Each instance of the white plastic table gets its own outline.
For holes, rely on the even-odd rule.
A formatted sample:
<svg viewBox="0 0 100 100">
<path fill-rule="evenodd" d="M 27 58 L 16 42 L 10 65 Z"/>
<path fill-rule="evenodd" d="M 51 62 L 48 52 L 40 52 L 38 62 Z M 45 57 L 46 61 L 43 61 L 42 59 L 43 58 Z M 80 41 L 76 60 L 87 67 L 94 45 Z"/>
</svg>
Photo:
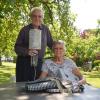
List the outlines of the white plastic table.
<svg viewBox="0 0 100 100">
<path fill-rule="evenodd" d="M 26 93 L 25 90 L 24 92 L 22 88 L 24 87 L 25 83 L 14 83 L 10 84 L 0 85 L 0 100 L 100 100 L 100 90 L 99 88 L 95 88 L 91 86 L 85 85 L 85 89 L 83 93 L 75 93 L 71 96 L 67 96 L 69 95 L 66 93 L 63 94 L 59 93 L 49 94 L 51 93 Z"/>
</svg>

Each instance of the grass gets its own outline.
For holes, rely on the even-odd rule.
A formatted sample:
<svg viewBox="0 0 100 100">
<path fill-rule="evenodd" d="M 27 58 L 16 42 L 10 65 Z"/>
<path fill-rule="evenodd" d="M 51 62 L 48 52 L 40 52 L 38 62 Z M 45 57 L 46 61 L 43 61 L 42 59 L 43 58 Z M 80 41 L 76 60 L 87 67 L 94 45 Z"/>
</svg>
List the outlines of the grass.
<svg viewBox="0 0 100 100">
<path fill-rule="evenodd" d="M 0 65 L 0 84 L 7 83 L 8 81 L 8 83 L 12 80 L 10 79 L 11 77 L 11 76 L 15 74 L 15 63 L 4 62 L 3 62 L 1 67 Z"/>
<path fill-rule="evenodd" d="M 8 83 L 12 80 L 10 79 L 12 75 L 15 75 L 15 63 L 3 62 L 3 64 L 4 65 L 0 66 L 0 84 Z M 91 84 L 92 86 L 100 88 L 100 72 L 99 71 L 85 72 L 81 70 L 82 74 L 86 77 L 87 83 Z"/>
<path fill-rule="evenodd" d="M 82 70 L 82 73 L 85 77 L 87 81 L 87 83 L 91 84 L 92 86 L 100 88 L 100 72 L 98 71 L 87 72 L 83 72 Z"/>
</svg>

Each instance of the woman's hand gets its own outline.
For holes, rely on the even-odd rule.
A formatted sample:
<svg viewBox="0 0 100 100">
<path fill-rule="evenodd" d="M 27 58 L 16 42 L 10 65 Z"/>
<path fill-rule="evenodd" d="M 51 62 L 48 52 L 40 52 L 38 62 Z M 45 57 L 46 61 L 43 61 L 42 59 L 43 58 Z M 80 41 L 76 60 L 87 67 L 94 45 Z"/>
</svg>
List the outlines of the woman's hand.
<svg viewBox="0 0 100 100">
<path fill-rule="evenodd" d="M 79 81 L 78 82 L 79 85 L 86 84 L 86 80 L 84 78 Z"/>
<path fill-rule="evenodd" d="M 76 68 L 72 70 L 72 73 L 77 76 L 79 77 L 80 81 L 78 81 L 78 84 L 81 85 L 86 83 L 86 80 L 83 76 L 78 68 Z"/>
<path fill-rule="evenodd" d="M 35 49 L 29 49 L 28 54 L 28 55 L 33 56 L 38 54 L 38 51 Z"/>
</svg>

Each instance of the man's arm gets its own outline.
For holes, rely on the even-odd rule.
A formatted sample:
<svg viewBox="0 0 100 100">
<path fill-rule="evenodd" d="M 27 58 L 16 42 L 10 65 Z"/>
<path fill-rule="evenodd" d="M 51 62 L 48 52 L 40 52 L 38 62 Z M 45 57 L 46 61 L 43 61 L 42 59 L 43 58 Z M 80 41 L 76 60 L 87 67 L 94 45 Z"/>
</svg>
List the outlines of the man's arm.
<svg viewBox="0 0 100 100">
<path fill-rule="evenodd" d="M 25 35 L 24 28 L 22 28 L 21 31 L 20 31 L 17 39 L 14 47 L 15 51 L 18 55 L 23 55 L 24 56 L 28 55 L 28 48 L 26 48 L 26 46 L 24 42 L 25 42 Z"/>
<path fill-rule="evenodd" d="M 51 34 L 49 29 L 47 27 L 47 46 L 51 49 L 52 49 L 53 41 Z"/>
</svg>

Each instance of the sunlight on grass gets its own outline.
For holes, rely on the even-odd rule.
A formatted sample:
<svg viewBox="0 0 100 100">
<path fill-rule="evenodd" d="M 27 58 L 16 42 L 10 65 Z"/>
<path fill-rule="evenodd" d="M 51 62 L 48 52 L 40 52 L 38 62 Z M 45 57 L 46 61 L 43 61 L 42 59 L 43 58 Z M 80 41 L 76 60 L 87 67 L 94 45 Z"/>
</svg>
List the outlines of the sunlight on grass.
<svg viewBox="0 0 100 100">
<path fill-rule="evenodd" d="M 81 71 L 84 76 L 85 76 L 87 83 L 91 84 L 92 86 L 100 88 L 100 72 L 98 71 L 87 72 Z"/>
<path fill-rule="evenodd" d="M 5 83 L 11 82 L 10 81 L 10 79 L 12 75 L 15 75 L 15 63 L 5 62 L 3 62 L 1 67 L 0 65 L 0 84 Z"/>
<path fill-rule="evenodd" d="M 15 63 L 5 62 L 3 62 L 3 66 L 8 66 L 10 68 L 15 67 Z"/>
<path fill-rule="evenodd" d="M 87 82 L 91 84 L 92 86 L 100 88 L 100 78 L 86 78 Z"/>
<path fill-rule="evenodd" d="M 0 66 L 0 84 L 7 83 L 9 83 L 11 80 L 10 79 L 12 75 L 15 75 L 15 63 L 5 62 L 4 61 L 2 66 Z M 82 73 L 85 77 L 87 81 L 87 83 L 91 84 L 92 86 L 100 88 L 100 72 L 99 71 L 85 72 L 80 69 Z"/>
</svg>

